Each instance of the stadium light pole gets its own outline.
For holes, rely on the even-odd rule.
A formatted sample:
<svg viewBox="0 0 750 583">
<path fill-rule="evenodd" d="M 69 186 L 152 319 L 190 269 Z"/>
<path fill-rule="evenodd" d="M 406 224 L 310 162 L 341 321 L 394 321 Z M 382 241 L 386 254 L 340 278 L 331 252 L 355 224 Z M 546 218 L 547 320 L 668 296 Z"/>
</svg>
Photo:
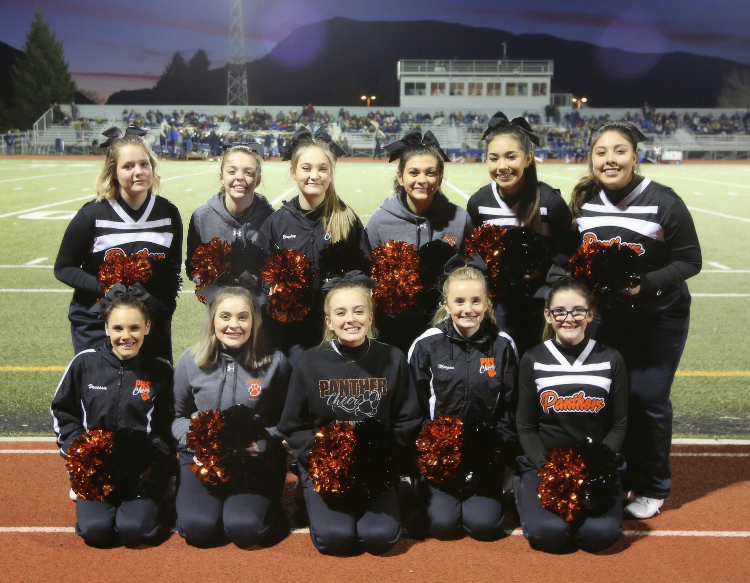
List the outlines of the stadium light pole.
<svg viewBox="0 0 750 583">
<path fill-rule="evenodd" d="M 376 100 L 376 95 L 369 96 L 365 95 L 361 95 L 361 100 L 366 101 L 366 104 L 369 109 L 371 102 L 372 101 Z"/>
<path fill-rule="evenodd" d="M 577 109 L 580 109 L 582 105 L 583 104 L 587 103 L 588 99 L 585 97 L 578 98 L 572 97 L 572 101 Z"/>
</svg>

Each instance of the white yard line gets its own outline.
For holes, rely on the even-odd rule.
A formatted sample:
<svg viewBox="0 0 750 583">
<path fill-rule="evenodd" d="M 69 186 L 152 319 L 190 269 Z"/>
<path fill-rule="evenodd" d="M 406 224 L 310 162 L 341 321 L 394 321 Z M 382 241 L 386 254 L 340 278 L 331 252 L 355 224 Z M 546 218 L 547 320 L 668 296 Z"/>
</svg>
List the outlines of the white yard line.
<svg viewBox="0 0 750 583">
<path fill-rule="evenodd" d="M 470 200 L 470 196 L 452 184 L 447 181 L 448 180 L 443 180 L 443 184 L 444 184 L 466 199 L 466 200 Z"/>
<path fill-rule="evenodd" d="M 689 210 L 697 212 L 700 212 L 713 215 L 731 219 L 750 223 L 750 219 L 726 214 L 708 210 L 692 207 L 688 207 Z"/>
<path fill-rule="evenodd" d="M 41 257 L 36 259 L 35 259 L 26 263 L 25 266 L 34 266 L 48 259 L 47 257 Z"/>
<path fill-rule="evenodd" d="M 700 274 L 707 273 L 707 274 L 720 273 L 741 274 L 745 274 L 750 273 L 750 270 L 736 270 L 723 268 L 721 269 L 717 269 L 713 270 L 709 269 L 705 269 L 700 272 Z"/>
<path fill-rule="evenodd" d="M 270 203 L 272 207 L 286 198 L 287 196 L 295 191 L 297 187 L 295 186 L 288 190 L 283 193 L 275 199 Z"/>
<path fill-rule="evenodd" d="M 698 297 L 721 298 L 741 298 L 750 297 L 750 294 L 717 294 L 691 293 L 691 297 Z"/>
<path fill-rule="evenodd" d="M 0 268 L 22 268 L 51 269 L 55 266 L 49 265 L 32 265 L 27 264 L 23 265 L 0 265 Z"/>
<path fill-rule="evenodd" d="M 83 200 L 87 200 L 91 199 L 91 195 L 76 198 L 58 202 L 23 210 L 13 212 L 0 215 L 0 218 L 4 218 L 16 215 L 18 215 L 38 210 L 52 207 L 66 204 Z"/>
<path fill-rule="evenodd" d="M 19 178 L 0 180 L 0 183 L 6 183 L 37 179 L 41 179 L 53 177 L 68 176 L 84 174 L 88 174 L 95 173 L 97 170 L 87 170 L 89 171 L 73 172 L 61 173 L 49 175 L 30 176 Z"/>
<path fill-rule="evenodd" d="M 731 267 L 715 262 L 707 262 L 708 264 L 713 266 L 719 269 L 720 270 L 731 270 Z"/>
<path fill-rule="evenodd" d="M 74 289 L 69 289 L 0 289 L 0 293 L 72 293 Z"/>
</svg>

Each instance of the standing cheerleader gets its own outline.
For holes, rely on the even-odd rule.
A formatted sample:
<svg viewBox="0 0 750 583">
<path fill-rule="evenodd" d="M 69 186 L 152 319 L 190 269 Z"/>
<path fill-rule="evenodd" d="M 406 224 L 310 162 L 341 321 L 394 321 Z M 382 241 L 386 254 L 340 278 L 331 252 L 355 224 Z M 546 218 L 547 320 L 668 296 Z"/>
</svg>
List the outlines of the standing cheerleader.
<svg viewBox="0 0 750 583">
<path fill-rule="evenodd" d="M 691 298 L 685 280 L 699 273 L 702 264 L 701 251 L 692 218 L 683 201 L 669 188 L 637 174 L 637 143 L 646 139 L 636 127 L 627 122 L 605 122 L 593 128 L 589 142 L 589 172 L 574 188 L 570 205 L 584 244 L 601 243 L 617 243 L 635 250 L 640 269 L 640 283 L 622 292 L 636 301 L 635 309 L 620 308 L 603 311 L 601 325 L 594 335 L 621 352 L 627 364 L 631 390 L 628 434 L 622 450 L 629 464 L 623 485 L 634 492 L 635 498 L 625 509 L 635 518 L 648 518 L 658 513 L 671 488 L 670 454 L 672 429 L 671 387 L 687 338 Z"/>
<path fill-rule="evenodd" d="M 299 463 L 305 501 L 310 523 L 310 536 L 317 549 L 324 554 L 345 554 L 358 543 L 371 554 L 383 554 L 395 545 L 402 533 L 399 516 L 399 500 L 394 488 L 363 503 L 347 502 L 336 504 L 322 497 L 308 472 L 311 467 L 311 451 L 321 428 L 337 422 L 353 422 L 371 419 L 379 421 L 394 434 L 401 449 L 413 443 L 422 421 L 417 395 L 405 357 L 399 350 L 372 339 L 372 300 L 370 288 L 375 284 L 365 276 L 351 273 L 341 280 L 331 280 L 332 289 L 327 293 L 324 304 L 326 329 L 323 344 L 303 353 L 293 371 L 288 397 L 278 429 L 285 437 Z"/>
<path fill-rule="evenodd" d="M 539 137 L 531 129 L 527 121 L 521 116 L 511 121 L 500 111 L 492 117 L 482 138 L 485 142 L 487 165 L 492 182 L 475 192 L 468 202 L 467 209 L 473 223 L 476 227 L 486 224 L 499 225 L 506 229 L 525 227 L 542 236 L 546 244 L 547 258 L 545 269 L 527 276 L 527 295 L 494 299 L 495 315 L 500 328 L 507 331 L 517 343 L 520 355 L 538 343 L 543 325 L 542 313 L 545 293 L 549 290 L 545 285 L 545 272 L 551 265 L 564 266 L 574 249 L 575 241 L 571 214 L 558 189 L 538 180 L 533 148 L 539 145 Z"/>
<path fill-rule="evenodd" d="M 158 195 L 160 180 L 157 170 L 157 160 L 150 146 L 142 137 L 147 131 L 131 125 L 123 135 L 116 127 L 105 132 L 109 139 L 101 145 L 106 148 L 105 163 L 96 183 L 97 198 L 81 207 L 66 229 L 54 267 L 55 278 L 75 289 L 69 310 L 73 345 L 76 353 L 100 345 L 105 339 L 104 325 L 100 315 L 89 310 L 106 294 L 97 276 L 105 259 L 136 254 L 142 257 L 168 261 L 176 279 L 180 269 L 182 254 L 182 221 L 177 207 Z M 167 306 L 159 313 L 152 314 L 151 342 L 157 354 L 171 361 L 171 317 L 175 307 L 173 291 L 151 289 L 151 294 Z"/>
<path fill-rule="evenodd" d="M 194 252 L 199 245 L 208 243 L 211 239 L 218 237 L 223 241 L 230 243 L 239 242 L 243 248 L 250 243 L 256 243 L 261 226 L 274 211 L 265 197 L 256 194 L 255 190 L 261 183 L 261 176 L 263 156 L 263 145 L 256 143 L 227 145 L 221 158 L 219 175 L 220 191 L 210 198 L 207 203 L 198 207 L 192 214 L 188 228 L 186 270 L 188 277 L 192 279 L 193 267 L 192 262 Z"/>
<path fill-rule="evenodd" d="M 291 161 L 291 175 L 298 187 L 298 194 L 270 216 L 262 226 L 258 241 L 265 254 L 270 255 L 284 249 L 290 249 L 302 252 L 310 263 L 314 278 L 315 297 L 319 297 L 325 275 L 319 263 L 319 257 L 322 250 L 331 244 L 340 242 L 369 256 L 370 250 L 362 223 L 356 215 L 337 194 L 334 184 L 336 157 L 344 154 L 325 130 L 319 129 L 313 134 L 302 125 L 295 133 L 283 159 Z M 284 350 L 292 365 L 303 351 L 319 343 L 322 336 L 320 300 L 312 299 L 312 308 L 306 317 L 297 323 L 280 324 L 269 320 L 269 333 L 276 344 Z M 272 285 L 270 293 L 275 292 Z"/>
<path fill-rule="evenodd" d="M 166 360 L 152 357 L 141 349 L 152 324 L 145 304 L 128 293 L 115 298 L 103 318 L 107 341 L 97 348 L 81 351 L 69 364 L 55 392 L 51 406 L 53 425 L 61 455 L 67 459 L 77 447 L 79 435 L 96 430 L 134 430 L 148 435 L 154 448 L 165 456 L 173 449 L 170 428 L 172 413 L 172 367 Z M 108 546 L 119 542 L 128 547 L 153 542 L 159 533 L 160 500 L 165 492 L 146 483 L 137 495 L 121 497 L 116 487 L 112 493 L 118 498 L 86 499 L 83 492 L 76 500 L 76 533 L 92 546 Z M 160 469 L 152 467 L 143 473 L 159 474 Z M 117 471 L 126 468 L 108 468 Z"/>
<path fill-rule="evenodd" d="M 450 201 L 440 190 L 444 173 L 444 164 L 448 159 L 434 135 L 428 131 L 423 136 L 419 130 L 411 129 L 399 140 L 385 147 L 390 155 L 389 162 L 400 160 L 393 186 L 395 194 L 384 201 L 380 208 L 374 212 L 367 224 L 367 236 L 373 249 L 391 240 L 402 241 L 419 249 L 432 241 L 442 241 L 454 247 L 457 252 L 462 248 L 464 240 L 473 229 L 468 213 Z M 428 325 L 435 306 L 427 306 L 425 311 L 416 310 L 395 318 L 378 310 L 377 322 L 383 341 L 398 347 L 406 353 L 414 340 Z"/>
<path fill-rule="evenodd" d="M 543 506 L 539 493 L 539 470 L 547 461 L 547 456 L 554 447 L 579 445 L 589 439 L 596 444 L 604 444 L 614 453 L 618 452 L 625 436 L 627 421 L 628 395 L 627 374 L 623 359 L 618 352 L 588 337 L 585 330 L 593 318 L 590 293 L 584 285 L 571 278 L 563 278 L 553 284 L 544 314 L 548 326 L 545 332 L 546 341 L 529 350 L 521 359 L 519 370 L 519 390 L 516 423 L 519 441 L 525 455 L 517 459 L 518 470 L 514 483 L 517 507 L 524 535 L 533 548 L 549 552 L 559 551 L 572 541 L 586 551 L 597 552 L 614 544 L 622 535 L 620 521 L 622 502 L 617 489 L 601 503 L 597 512 L 567 520 Z"/>
<path fill-rule="evenodd" d="M 234 406 L 245 406 L 257 414 L 264 427 L 274 428 L 279 419 L 285 400 L 291 368 L 282 353 L 272 349 L 262 330 L 260 313 L 253 305 L 251 293 L 240 287 L 223 287 L 210 302 L 198 343 L 180 356 L 175 369 L 175 417 L 172 427 L 173 436 L 179 441 L 180 479 L 176 502 L 178 532 L 193 546 L 205 547 L 222 543 L 227 537 L 239 547 L 248 547 L 262 542 L 268 534 L 274 514 L 278 509 L 286 473 L 286 454 L 278 434 L 272 429 L 252 446 L 253 453 L 265 460 L 261 475 L 254 476 L 255 485 L 225 493 L 201 482 L 194 472 L 194 453 L 187 448 L 186 441 L 192 418 L 209 410 L 226 410 Z M 232 487 L 238 476 L 228 476 L 228 486 Z"/>
<path fill-rule="evenodd" d="M 433 326 L 417 339 L 409 352 L 409 363 L 416 377 L 417 391 L 425 401 L 429 401 L 430 420 L 442 415 L 457 415 L 467 428 L 486 421 L 506 442 L 515 434 L 510 419 L 513 408 L 517 355 L 513 340 L 495 325 L 485 277 L 476 267 L 464 265 L 452 271 L 443 284 L 443 302 L 433 319 Z M 501 470 L 496 483 L 444 488 L 428 482 L 429 496 L 427 511 L 430 535 L 442 539 L 456 538 L 463 530 L 473 538 L 481 540 L 495 540 L 502 534 L 503 508 L 501 498 L 503 491 Z"/>
</svg>

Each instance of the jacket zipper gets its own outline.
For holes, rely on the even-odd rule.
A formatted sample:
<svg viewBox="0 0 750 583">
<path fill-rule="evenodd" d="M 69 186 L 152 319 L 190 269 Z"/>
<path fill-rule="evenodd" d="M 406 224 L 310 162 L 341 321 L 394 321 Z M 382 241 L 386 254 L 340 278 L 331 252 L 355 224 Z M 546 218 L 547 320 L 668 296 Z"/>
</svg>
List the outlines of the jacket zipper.
<svg viewBox="0 0 750 583">
<path fill-rule="evenodd" d="M 118 425 L 117 421 L 119 409 L 119 401 L 120 395 L 122 388 L 122 383 L 124 370 L 121 364 L 119 371 L 118 380 L 118 386 L 115 398 L 115 405 L 112 423 L 113 428 L 116 430 Z"/>
</svg>

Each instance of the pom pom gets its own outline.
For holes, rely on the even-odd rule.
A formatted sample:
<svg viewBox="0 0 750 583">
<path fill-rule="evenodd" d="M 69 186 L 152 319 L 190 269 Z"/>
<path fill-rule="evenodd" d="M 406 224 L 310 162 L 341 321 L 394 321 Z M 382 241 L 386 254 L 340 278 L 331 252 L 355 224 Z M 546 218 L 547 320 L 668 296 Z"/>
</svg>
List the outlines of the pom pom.
<svg viewBox="0 0 750 583">
<path fill-rule="evenodd" d="M 107 293 L 115 284 L 119 283 L 127 287 L 132 285 L 137 282 L 145 284 L 148 282 L 152 274 L 152 265 L 147 256 L 140 254 L 136 254 L 128 256 L 120 252 L 108 252 L 104 260 L 99 269 L 98 280 L 102 285 L 104 292 Z"/>
<path fill-rule="evenodd" d="M 330 279 L 334 277 L 342 277 L 347 273 L 351 271 L 360 271 L 365 274 L 370 274 L 371 263 L 359 246 L 344 241 L 340 241 L 326 246 L 320 252 L 317 264 L 320 272 L 324 279 Z"/>
<path fill-rule="evenodd" d="M 67 453 L 68 457 L 67 464 L 73 490 L 79 498 L 86 500 L 104 501 L 115 503 L 134 498 L 143 493 L 142 486 L 154 462 L 154 450 L 150 438 L 145 432 L 129 429 L 119 429 L 114 432 L 102 430 L 92 430 L 79 436 L 72 441 Z"/>
<path fill-rule="evenodd" d="M 67 468 L 70 475 L 72 489 L 78 497 L 84 500 L 103 501 L 110 495 L 114 487 L 112 476 L 108 471 L 114 448 L 113 433 L 109 431 L 93 430 L 76 437 L 72 442 L 67 453 Z"/>
<path fill-rule="evenodd" d="M 317 431 L 311 453 L 309 476 L 315 490 L 325 499 L 343 498 L 352 490 L 354 483 L 352 472 L 354 464 L 355 437 L 354 428 L 350 423 L 342 422 L 322 427 Z"/>
<path fill-rule="evenodd" d="M 543 276 L 548 266 L 546 243 L 541 234 L 526 227 L 508 229 L 502 237 L 502 251 L 496 258 L 497 264 L 496 269 L 500 272 L 495 277 L 496 282 L 495 291 L 497 295 L 510 296 L 533 295 L 539 282 L 539 277 Z"/>
<path fill-rule="evenodd" d="M 373 291 L 373 299 L 375 304 L 386 312 L 392 314 L 404 314 L 415 307 L 420 293 L 423 288 L 420 278 L 420 260 L 418 252 L 414 246 L 404 242 L 390 240 L 375 249 L 373 255 L 372 277 L 380 285 Z"/>
<path fill-rule="evenodd" d="M 572 521 L 581 516 L 584 509 L 583 501 L 584 497 L 585 481 L 588 475 L 581 456 L 570 446 L 554 447 L 547 454 L 548 462 L 540 468 L 538 473 L 540 480 L 538 492 L 543 508 L 558 515 L 566 521 Z"/>
<path fill-rule="evenodd" d="M 355 457 L 352 475 L 358 501 L 365 502 L 382 497 L 389 490 L 393 489 L 397 486 L 399 478 L 394 457 L 398 447 L 394 433 L 383 423 L 373 418 L 355 422 Z"/>
<path fill-rule="evenodd" d="M 423 245 L 418 251 L 420 259 L 420 281 L 423 287 L 423 292 L 420 301 L 421 306 L 432 315 L 442 300 L 441 281 L 444 276 L 446 263 L 457 254 L 456 248 L 444 241 L 436 240 Z"/>
<path fill-rule="evenodd" d="M 196 462 L 189 467 L 198 479 L 206 485 L 215 486 L 221 484 L 227 480 L 224 462 L 225 454 L 220 437 L 220 432 L 224 425 L 220 417 L 221 412 L 217 410 L 207 410 L 191 419 L 190 429 L 186 436 L 186 446 L 193 451 Z"/>
<path fill-rule="evenodd" d="M 205 297 L 201 296 L 198 291 L 216 279 L 222 273 L 229 270 L 231 265 L 229 259 L 232 248 L 230 244 L 224 241 L 219 237 L 214 237 L 208 243 L 200 245 L 196 248 L 191 259 L 192 269 L 191 278 L 198 278 L 198 282 L 196 285 L 196 295 L 201 302 L 205 304 Z"/>
<path fill-rule="evenodd" d="M 267 258 L 262 273 L 263 278 L 271 287 L 267 309 L 270 315 L 279 322 L 295 322 L 300 321 L 310 312 L 312 297 L 312 275 L 310 271 L 310 264 L 301 251 L 289 249 L 284 249 Z"/>
<path fill-rule="evenodd" d="M 421 474 L 436 485 L 447 485 L 457 480 L 462 462 L 462 451 L 464 443 L 464 423 L 459 417 L 452 415 L 441 415 L 426 424 L 421 431 L 416 441 L 417 455 L 417 466 Z"/>
<path fill-rule="evenodd" d="M 505 249 L 504 235 L 508 232 L 502 227 L 498 225 L 485 224 L 475 228 L 470 236 L 464 242 L 464 254 L 467 259 L 475 253 L 479 254 L 487 266 L 487 277 L 490 289 L 490 297 L 497 297 L 502 289 L 502 279 L 500 258 Z"/>
<path fill-rule="evenodd" d="M 627 288 L 637 286 L 639 282 L 638 269 L 638 255 L 632 248 L 618 243 L 605 243 L 597 241 L 583 243 L 569 261 L 569 268 L 572 276 L 586 285 L 597 298 L 604 308 L 625 307 L 633 307 L 638 296 L 623 296 L 622 294 Z"/>
</svg>

